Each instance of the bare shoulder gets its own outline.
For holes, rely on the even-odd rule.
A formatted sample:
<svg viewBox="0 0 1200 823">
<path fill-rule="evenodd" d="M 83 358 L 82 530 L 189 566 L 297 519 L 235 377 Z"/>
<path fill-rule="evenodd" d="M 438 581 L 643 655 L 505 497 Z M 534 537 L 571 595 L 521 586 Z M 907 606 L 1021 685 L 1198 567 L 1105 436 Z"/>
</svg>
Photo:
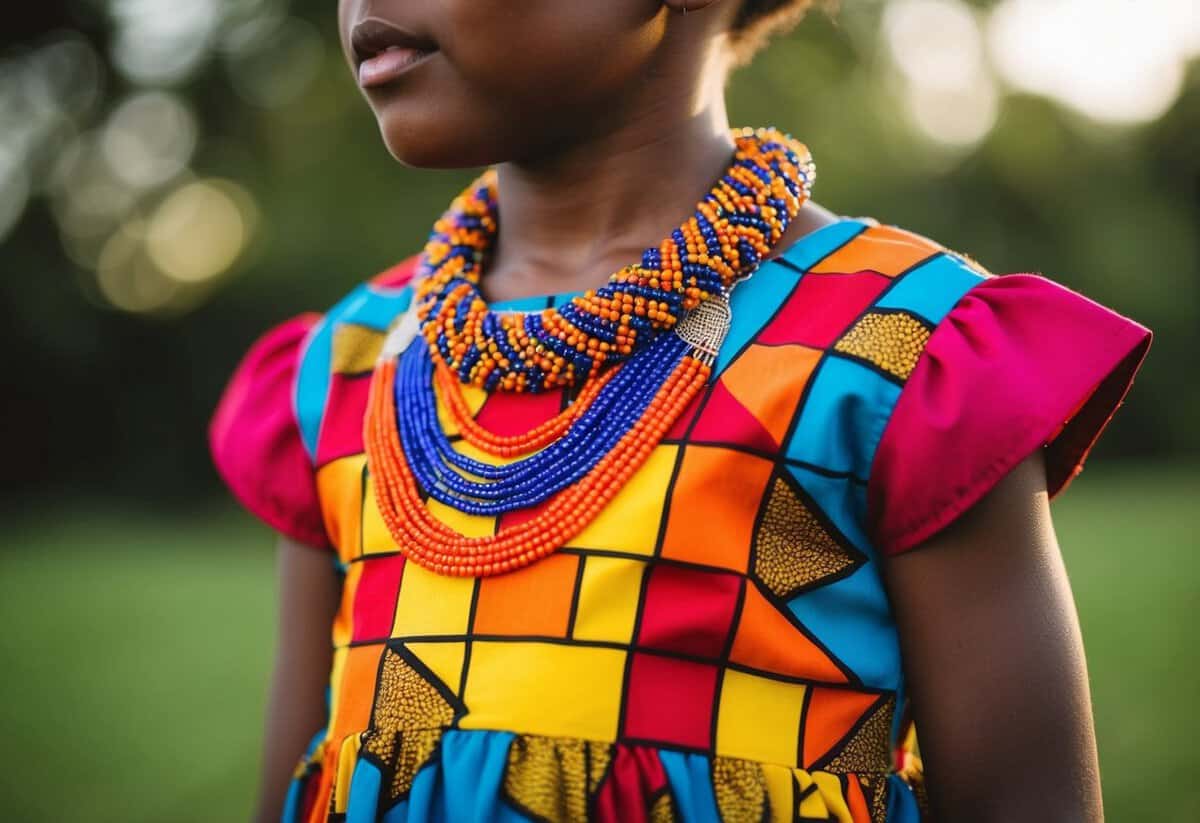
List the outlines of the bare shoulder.
<svg viewBox="0 0 1200 823">
<path fill-rule="evenodd" d="M 804 237 L 826 226 L 837 222 L 842 219 L 839 215 L 811 200 L 804 203 L 796 217 L 792 221 L 781 239 L 767 259 L 776 257 Z"/>
</svg>

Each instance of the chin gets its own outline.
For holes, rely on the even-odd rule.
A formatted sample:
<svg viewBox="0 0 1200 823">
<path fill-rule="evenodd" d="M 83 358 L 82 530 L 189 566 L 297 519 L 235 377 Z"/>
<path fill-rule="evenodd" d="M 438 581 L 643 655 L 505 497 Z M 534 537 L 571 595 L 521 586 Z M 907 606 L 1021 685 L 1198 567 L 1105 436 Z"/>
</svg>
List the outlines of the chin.
<svg viewBox="0 0 1200 823">
<path fill-rule="evenodd" d="M 379 131 L 386 148 L 393 158 L 405 166 L 430 169 L 453 169 L 485 166 L 504 160 L 499 146 L 479 136 L 488 134 L 488 130 L 466 129 L 458 128 L 436 117 L 423 117 L 408 113 L 383 111 L 378 114 Z"/>
</svg>

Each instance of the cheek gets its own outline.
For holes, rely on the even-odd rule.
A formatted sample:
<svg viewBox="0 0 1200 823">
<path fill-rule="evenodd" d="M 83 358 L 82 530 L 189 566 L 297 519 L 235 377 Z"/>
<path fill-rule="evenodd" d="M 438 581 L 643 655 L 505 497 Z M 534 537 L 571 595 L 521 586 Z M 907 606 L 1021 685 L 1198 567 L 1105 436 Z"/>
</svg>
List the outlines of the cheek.
<svg viewBox="0 0 1200 823">
<path fill-rule="evenodd" d="M 393 95 L 376 98 L 373 104 L 385 143 L 395 158 L 410 165 L 446 167 L 479 166 L 531 155 L 562 134 L 592 127 L 591 117 L 600 117 L 632 90 L 641 86 L 643 74 L 661 43 L 667 16 L 659 0 L 438 0 L 428 6 L 438 12 L 427 20 L 442 53 Z M 343 0 L 343 5 L 353 5 L 357 0 Z"/>
<path fill-rule="evenodd" d="M 534 107 L 579 104 L 620 93 L 624 85 L 644 68 L 662 39 L 667 15 L 660 0 L 451 0 L 443 6 L 449 31 L 446 41 L 447 57 L 460 74 L 465 90 L 476 95 Z"/>
</svg>

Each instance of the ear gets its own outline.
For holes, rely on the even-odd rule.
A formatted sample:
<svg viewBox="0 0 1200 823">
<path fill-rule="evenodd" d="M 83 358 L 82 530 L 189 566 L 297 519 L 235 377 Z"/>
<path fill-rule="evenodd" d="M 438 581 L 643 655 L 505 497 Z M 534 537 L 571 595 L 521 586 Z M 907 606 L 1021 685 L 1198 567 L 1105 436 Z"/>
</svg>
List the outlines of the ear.
<svg viewBox="0 0 1200 823">
<path fill-rule="evenodd" d="M 684 13 L 691 11 L 699 11 L 721 2 L 721 0 L 663 0 L 663 3 L 670 11 Z"/>
</svg>

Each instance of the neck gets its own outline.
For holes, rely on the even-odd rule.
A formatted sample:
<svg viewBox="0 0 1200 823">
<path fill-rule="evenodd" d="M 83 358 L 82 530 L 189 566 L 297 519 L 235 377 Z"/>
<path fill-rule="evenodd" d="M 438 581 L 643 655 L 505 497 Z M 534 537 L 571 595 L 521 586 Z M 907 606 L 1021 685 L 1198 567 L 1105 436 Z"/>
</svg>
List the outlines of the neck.
<svg viewBox="0 0 1200 823">
<path fill-rule="evenodd" d="M 565 140 L 535 160 L 503 163 L 498 167 L 499 223 L 498 237 L 480 288 L 487 301 L 598 287 L 622 266 L 639 261 L 643 249 L 656 246 L 685 219 L 730 164 L 734 149 L 723 97 L 723 83 L 709 82 L 690 96 L 673 97 L 648 87 L 642 98 L 651 102 L 605 113 L 608 120 L 619 123 L 619 128 L 591 133 L 581 139 Z M 724 70 L 701 75 L 723 78 Z"/>
</svg>

